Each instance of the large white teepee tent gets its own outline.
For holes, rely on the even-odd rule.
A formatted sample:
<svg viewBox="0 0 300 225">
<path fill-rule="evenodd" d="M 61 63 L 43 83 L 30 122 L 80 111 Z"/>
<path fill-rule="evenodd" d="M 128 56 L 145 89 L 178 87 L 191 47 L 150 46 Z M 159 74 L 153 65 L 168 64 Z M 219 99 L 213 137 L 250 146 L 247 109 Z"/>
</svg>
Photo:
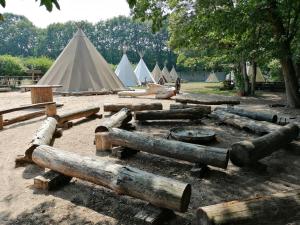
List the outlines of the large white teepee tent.
<svg viewBox="0 0 300 225">
<path fill-rule="evenodd" d="M 126 86 L 135 86 L 140 85 L 140 83 L 135 74 L 130 63 L 126 54 L 127 53 L 124 53 L 121 60 L 116 69 L 115 72 L 119 78 L 123 83 Z"/>
<path fill-rule="evenodd" d="M 162 75 L 163 75 L 167 82 L 172 82 L 172 79 L 170 74 L 166 66 L 167 65 L 165 65 L 162 71 Z"/>
<path fill-rule="evenodd" d="M 162 77 L 162 73 L 157 63 L 156 64 L 152 72 L 152 75 L 156 82 L 158 82 Z"/>
<path fill-rule="evenodd" d="M 173 66 L 170 72 L 170 75 L 173 81 L 177 81 L 176 80 L 178 77 L 178 75 L 176 71 L 174 66 Z"/>
<path fill-rule="evenodd" d="M 104 89 L 108 90 L 121 89 L 125 87 L 120 80 L 112 70 L 105 60 L 96 49 L 80 28 L 78 30 L 51 67 L 38 83 L 42 85 L 58 84 L 64 86 L 58 90 L 67 92 L 94 91 L 99 91 Z"/>
<path fill-rule="evenodd" d="M 256 82 L 266 82 L 266 80 L 263 75 L 259 67 L 257 67 L 256 76 Z M 252 77 L 254 72 L 253 70 L 253 66 L 249 65 L 248 67 L 247 65 L 247 73 L 249 77 L 249 79 L 250 81 Z"/>
<path fill-rule="evenodd" d="M 137 66 L 134 71 L 139 81 L 140 82 L 142 83 L 147 82 L 151 82 L 156 83 L 152 75 L 146 65 L 144 61 L 143 62 L 142 54 L 139 62 Z"/>
</svg>

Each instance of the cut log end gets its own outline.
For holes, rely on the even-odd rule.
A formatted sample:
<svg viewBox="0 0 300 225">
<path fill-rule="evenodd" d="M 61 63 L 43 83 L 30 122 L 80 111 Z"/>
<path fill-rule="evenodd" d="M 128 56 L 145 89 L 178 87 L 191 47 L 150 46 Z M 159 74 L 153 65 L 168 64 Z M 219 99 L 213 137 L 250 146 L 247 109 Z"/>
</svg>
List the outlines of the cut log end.
<svg viewBox="0 0 300 225">
<path fill-rule="evenodd" d="M 181 202 L 180 212 L 186 212 L 188 208 L 189 202 L 190 204 L 191 190 L 191 186 L 190 184 L 186 184 L 186 186 L 183 192 Z"/>
</svg>

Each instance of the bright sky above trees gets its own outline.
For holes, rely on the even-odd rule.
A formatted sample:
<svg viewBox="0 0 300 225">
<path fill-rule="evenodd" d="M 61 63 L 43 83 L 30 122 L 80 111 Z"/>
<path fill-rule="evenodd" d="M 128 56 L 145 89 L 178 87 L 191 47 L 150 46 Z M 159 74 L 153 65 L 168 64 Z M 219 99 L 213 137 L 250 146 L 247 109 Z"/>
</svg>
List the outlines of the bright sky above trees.
<svg viewBox="0 0 300 225">
<path fill-rule="evenodd" d="M 1 8 L 1 13 L 10 12 L 16 14 L 25 16 L 37 26 L 43 28 L 52 23 L 57 22 L 65 22 L 71 20 L 78 21 L 82 20 L 86 20 L 90 22 L 95 23 L 99 21 L 117 16 L 122 15 L 128 16 L 130 11 L 128 4 L 125 0 L 60 0 L 59 2 L 61 10 L 58 10 L 54 7 L 51 13 L 46 10 L 44 6 L 39 8 L 39 3 L 33 0 L 7 0 L 5 9 Z"/>
</svg>

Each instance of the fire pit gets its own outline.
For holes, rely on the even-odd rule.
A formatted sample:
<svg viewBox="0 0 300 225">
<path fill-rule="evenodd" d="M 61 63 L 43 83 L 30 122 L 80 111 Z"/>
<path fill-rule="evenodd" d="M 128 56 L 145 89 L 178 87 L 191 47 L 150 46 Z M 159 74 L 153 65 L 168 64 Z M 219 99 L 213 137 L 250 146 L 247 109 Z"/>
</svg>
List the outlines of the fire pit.
<svg viewBox="0 0 300 225">
<path fill-rule="evenodd" d="M 170 137 L 173 139 L 180 141 L 194 143 L 204 143 L 212 141 L 215 137 L 215 133 L 214 131 L 202 128 L 190 127 L 175 127 L 177 128 L 172 128 L 170 131 Z"/>
</svg>

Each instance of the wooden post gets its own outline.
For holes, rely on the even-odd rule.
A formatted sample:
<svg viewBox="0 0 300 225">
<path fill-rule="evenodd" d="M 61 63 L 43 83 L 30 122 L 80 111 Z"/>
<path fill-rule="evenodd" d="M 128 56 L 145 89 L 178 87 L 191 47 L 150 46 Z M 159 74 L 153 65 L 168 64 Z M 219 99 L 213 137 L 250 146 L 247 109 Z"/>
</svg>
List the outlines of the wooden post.
<svg viewBox="0 0 300 225">
<path fill-rule="evenodd" d="M 185 108 L 187 109 L 161 110 L 151 110 L 147 111 L 135 112 L 134 116 L 135 120 L 142 120 L 140 121 L 149 120 L 163 120 L 182 119 L 199 119 L 208 114 L 206 109 L 198 108 Z"/>
<path fill-rule="evenodd" d="M 131 132 L 115 128 L 111 128 L 108 132 L 100 132 L 95 134 L 100 136 L 99 141 L 96 145 L 96 149 L 103 150 L 102 146 L 105 145 L 100 141 L 110 141 L 112 145 L 121 146 L 150 153 L 164 156 L 177 159 L 196 163 L 200 163 L 226 169 L 228 163 L 229 153 L 227 149 L 198 145 L 183 142 L 152 137 L 152 136 L 145 133 L 139 132 Z"/>
<path fill-rule="evenodd" d="M 235 143 L 231 146 L 230 156 L 231 162 L 238 166 L 245 166 L 253 164 L 257 161 L 269 155 L 275 151 L 281 148 L 286 146 L 293 140 L 297 138 L 299 133 L 299 129 L 297 125 L 293 124 L 289 124 L 275 131 L 261 137 L 252 140 L 248 140 Z"/>
<path fill-rule="evenodd" d="M 46 102 L 52 102 L 53 100 L 53 95 L 52 88 L 50 87 L 33 87 L 35 88 L 31 88 L 31 98 L 32 104 Z"/>
<path fill-rule="evenodd" d="M 104 186 L 115 191 L 119 194 L 123 194 L 138 198 L 147 201 L 156 206 L 182 212 L 186 211 L 190 202 L 191 188 L 190 184 L 185 183 L 143 171 L 132 167 L 115 164 L 108 160 L 102 160 L 85 157 L 44 145 L 38 147 L 33 151 L 32 156 L 33 161 L 39 166 L 57 171 L 67 176 L 76 177 L 100 185 Z"/>
<path fill-rule="evenodd" d="M 267 196 L 263 196 L 249 199 L 242 201 L 234 201 L 217 204 L 198 208 L 196 212 L 197 217 L 196 221 L 196 225 L 209 225 L 242 224 L 277 224 L 277 221 L 284 220 L 282 224 L 290 224 L 286 222 L 295 222 L 293 221 L 288 221 L 288 218 L 292 218 L 298 214 L 300 210 L 300 189 L 281 192 Z"/>
<path fill-rule="evenodd" d="M 46 105 L 45 110 L 46 108 L 46 115 L 49 117 L 54 117 L 57 113 L 57 108 L 55 102 L 54 104 Z"/>
<path fill-rule="evenodd" d="M 109 138 L 109 133 L 107 132 L 97 132 L 95 136 L 95 140 L 96 150 L 99 151 L 107 151 L 112 149 L 112 144 Z"/>
<path fill-rule="evenodd" d="M 4 129 L 3 128 L 3 116 L 4 115 L 0 114 L 0 130 Z"/>
<path fill-rule="evenodd" d="M 154 102 L 156 103 L 140 103 L 136 104 L 126 103 L 113 104 L 107 103 L 104 104 L 104 112 L 117 112 L 121 110 L 123 108 L 127 108 L 132 111 L 136 111 L 151 110 L 162 110 L 163 108 L 162 104 L 160 103 Z"/>
</svg>

